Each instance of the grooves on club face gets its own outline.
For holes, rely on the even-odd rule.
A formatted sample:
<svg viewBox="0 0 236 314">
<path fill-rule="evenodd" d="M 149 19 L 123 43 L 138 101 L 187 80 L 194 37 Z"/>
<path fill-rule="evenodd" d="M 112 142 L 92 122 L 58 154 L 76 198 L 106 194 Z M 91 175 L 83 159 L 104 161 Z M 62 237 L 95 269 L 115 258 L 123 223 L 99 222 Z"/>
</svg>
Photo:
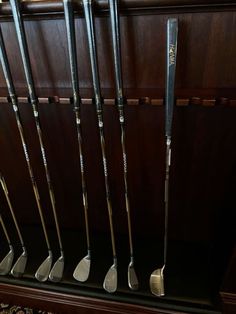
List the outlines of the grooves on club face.
<svg viewBox="0 0 236 314">
<path fill-rule="evenodd" d="M 77 281 L 83 282 L 87 281 L 87 280 L 89 276 L 90 271 L 91 259 L 90 255 L 88 254 L 79 262 L 74 271 L 73 276 Z"/>
<path fill-rule="evenodd" d="M 113 264 L 109 269 L 106 275 L 103 283 L 103 287 L 106 291 L 110 293 L 114 293 L 117 289 L 117 265 L 115 264 Z"/>
<path fill-rule="evenodd" d="M 28 256 L 26 251 L 23 247 L 23 252 L 17 260 L 13 266 L 11 270 L 11 274 L 15 277 L 19 278 L 20 277 L 24 274 Z"/>
<path fill-rule="evenodd" d="M 57 282 L 61 281 L 62 277 L 63 277 L 64 265 L 64 258 L 62 254 L 55 263 L 52 268 L 49 275 L 49 280 L 53 282 Z"/>
<path fill-rule="evenodd" d="M 48 279 L 52 264 L 52 253 L 53 252 L 49 251 L 49 255 L 43 262 L 39 267 L 35 274 L 35 277 L 38 281 L 43 282 L 47 280 Z"/>
<path fill-rule="evenodd" d="M 161 297 L 165 295 L 164 286 L 164 274 L 163 276 L 164 267 L 160 268 L 159 268 L 152 272 L 150 279 L 150 286 L 151 292 L 155 295 L 159 297 Z"/>
<path fill-rule="evenodd" d="M 0 275 L 5 275 L 9 273 L 11 269 L 14 257 L 14 251 L 12 246 L 10 244 L 10 249 L 6 256 L 3 259 L 0 264 Z"/>
<path fill-rule="evenodd" d="M 134 267 L 133 262 L 131 261 L 128 266 L 128 285 L 131 290 L 138 290 L 139 288 L 139 284 L 138 280 Z"/>
</svg>

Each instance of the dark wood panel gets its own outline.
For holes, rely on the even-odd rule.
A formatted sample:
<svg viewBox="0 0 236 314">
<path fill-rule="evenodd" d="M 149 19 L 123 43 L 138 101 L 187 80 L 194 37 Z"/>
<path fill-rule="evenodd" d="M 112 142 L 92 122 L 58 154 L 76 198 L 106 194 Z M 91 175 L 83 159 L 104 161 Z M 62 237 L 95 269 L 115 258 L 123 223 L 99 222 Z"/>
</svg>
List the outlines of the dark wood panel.
<svg viewBox="0 0 236 314">
<path fill-rule="evenodd" d="M 134 12 L 140 14 L 144 14 L 145 11 L 151 12 L 151 10 L 155 10 L 160 11 L 164 10 L 167 11 L 175 11 L 179 10 L 184 11 L 194 11 L 199 10 L 204 11 L 211 10 L 216 11 L 227 9 L 225 10 L 235 9 L 236 4 L 234 0 L 226 0 L 222 1 L 218 0 L 206 0 L 208 1 L 200 0 L 202 1 L 194 0 L 158 0 L 160 1 L 152 0 L 121 0 L 120 5 L 123 12 Z M 23 13 L 31 15 L 35 15 L 44 14 L 45 16 L 51 14 L 57 15 L 63 12 L 63 5 L 61 1 L 55 0 L 48 1 L 24 1 L 21 5 Z M 94 6 L 97 12 L 100 11 L 106 12 L 108 9 L 108 2 L 105 0 L 94 0 Z M 0 15 L 6 16 L 11 14 L 11 9 L 9 3 L 4 3 L 4 2 L 0 4 Z M 82 1 L 74 1 L 73 5 L 76 11 L 80 13 L 82 12 Z"/>
<path fill-rule="evenodd" d="M 86 314 L 84 313 L 95 314 L 105 313 L 130 314 L 187 314 L 192 312 L 185 311 L 187 309 L 179 310 L 163 309 L 163 308 L 156 306 L 151 307 L 136 305 L 128 303 L 104 300 L 100 299 L 56 292 L 24 287 L 16 285 L 11 285 L 0 283 L 0 296 L 4 298 L 7 302 L 16 302 L 21 305 L 26 306 L 32 306 L 36 309 L 38 308 L 50 311 L 54 313 L 79 313 Z M 219 313 L 217 312 L 208 312 L 211 313 Z M 206 312 L 202 312 L 203 313 L 208 313 L 207 309 Z M 200 309 L 199 313 L 202 313 Z"/>
<path fill-rule="evenodd" d="M 196 243 L 205 249 L 201 256 L 209 268 L 209 296 L 217 299 L 219 288 L 233 243 L 234 217 L 234 197 L 236 170 L 235 164 L 236 152 L 234 145 L 236 141 L 235 109 L 236 89 L 236 35 L 234 31 L 236 24 L 235 2 L 231 1 L 122 1 L 121 35 L 124 87 L 129 100 L 125 110 L 128 165 L 128 178 L 135 247 L 148 251 L 150 247 L 142 243 L 156 244 L 162 239 L 164 211 L 163 197 L 164 193 L 164 97 L 165 79 L 166 21 L 169 16 L 179 17 L 179 39 L 176 90 L 177 106 L 175 107 L 173 137 L 173 165 L 171 170 L 170 217 L 170 242 L 192 245 Z M 78 149 L 73 109 L 67 98 L 72 95 L 71 88 L 65 27 L 62 11 L 62 2 L 23 2 L 23 11 L 28 15 L 25 24 L 35 82 L 40 99 L 39 110 L 48 161 L 55 193 L 60 222 L 64 239 L 68 230 L 84 231 Z M 84 21 L 83 17 L 77 16 L 76 21 L 78 67 L 82 100 L 82 125 L 84 145 L 86 177 L 89 199 L 89 219 L 91 226 L 93 244 L 97 242 L 96 234 L 109 234 L 108 219 L 105 198 L 102 166 L 95 109 L 91 101 L 93 94 Z M 111 187 L 116 239 L 122 236 L 127 240 L 127 227 L 122 176 L 122 160 L 117 112 L 114 103 L 114 85 L 109 20 L 107 16 L 107 1 L 98 1 L 95 8 L 106 13 L 96 17 L 96 30 L 102 91 L 105 98 L 104 112 L 106 145 Z M 5 98 L 7 94 L 4 78 L 0 69 L 0 124 L 1 170 L 6 178 L 14 207 L 21 224 L 28 227 L 39 226 L 39 220 L 12 110 Z M 7 300 L 52 310 L 57 309 L 63 313 L 74 311 L 89 313 L 178 313 L 170 311 L 80 297 L 67 294 L 9 286 L 1 284 L 0 292 Z M 39 187 L 48 226 L 54 226 L 36 132 L 31 109 L 27 101 L 27 91 L 14 26 L 8 15 L 1 24 L 15 84 L 19 96 L 20 110 L 33 167 Z M 153 249 L 149 254 L 149 266 L 162 257 Z M 4 217 L 10 218 L 2 193 L 0 194 Z M 1 14 L 10 15 L 9 4 L 1 4 Z M 178 272 L 175 267 L 171 278 L 179 288 Z M 60 96 L 62 102 L 49 101 L 47 96 Z M 46 14 L 35 20 L 31 14 Z M 53 19 L 48 16 L 45 12 L 53 12 Z M 189 260 L 199 253 L 196 249 Z M 181 260 L 177 254 L 172 261 Z"/>
<path fill-rule="evenodd" d="M 214 219 L 224 208 L 226 184 L 232 185 L 231 178 L 234 173 L 235 148 L 231 145 L 235 140 L 236 133 L 234 117 L 235 107 L 221 106 L 208 107 L 191 105 L 186 107 L 177 107 L 175 112 L 173 141 L 172 198 L 171 205 L 172 215 L 170 233 L 175 239 L 196 240 L 204 239 L 210 241 L 215 223 Z M 163 106 L 146 105 L 127 106 L 126 111 L 127 124 L 126 128 L 130 195 L 135 221 L 134 227 L 137 234 L 150 233 L 161 234 L 162 227 L 164 175 L 164 141 Z M 60 214 L 63 219 L 63 227 L 76 227 L 83 224 L 83 219 L 76 219 L 78 212 L 82 213 L 78 151 L 72 106 L 67 104 L 40 104 L 40 115 L 48 158 Z M 2 169 L 8 181 L 15 199 L 15 203 L 22 215 L 22 222 L 35 222 L 35 212 L 30 213 L 28 209 L 34 203 L 14 118 L 10 105 L 5 103 L 0 108 L 1 145 L 3 153 L 0 157 Z M 89 103 L 82 105 L 82 123 L 84 142 L 85 161 L 92 225 L 100 230 L 107 230 L 107 216 L 104 191 L 102 165 L 95 111 L 93 105 Z M 105 132 L 107 147 L 108 165 L 111 178 L 112 198 L 117 231 L 126 233 L 126 225 L 123 194 L 121 152 L 118 122 L 116 108 L 110 105 L 104 105 Z M 20 109 L 36 175 L 40 183 L 42 195 L 48 213 L 52 212 L 47 204 L 48 197 L 39 149 L 30 105 L 26 103 L 20 103 Z M 20 200 L 25 195 L 27 199 L 27 208 Z M 143 218 L 144 210 L 148 215 L 144 222 Z M 182 228 L 182 221 L 189 222 Z M 201 225 L 201 233 L 197 232 Z M 97 182 L 94 186 L 94 176 Z M 20 174 L 15 180 L 16 173 Z M 190 183 L 194 177 L 194 184 Z"/>
<path fill-rule="evenodd" d="M 221 295 L 223 302 L 224 314 L 228 314 L 236 312 L 236 288 L 235 284 L 236 280 L 236 248 L 234 248 L 232 256 L 229 263 L 228 269 L 225 276 L 223 284 L 221 288 Z"/>
<path fill-rule="evenodd" d="M 236 85 L 236 63 L 234 62 L 236 53 L 236 34 L 232 30 L 236 28 L 236 12 L 222 12 L 220 13 L 200 13 L 178 14 L 179 22 L 179 44 L 177 68 L 176 92 L 177 96 L 185 97 L 206 95 L 211 96 L 232 97 L 232 92 Z M 164 97 L 165 76 L 166 22 L 169 15 L 153 15 L 144 16 L 122 16 L 121 21 L 121 42 L 122 46 L 124 86 L 127 91 L 127 97 L 131 98 L 138 97 Z M 35 84 L 43 93 L 43 89 L 50 91 L 51 95 L 41 94 L 42 97 L 58 95 L 66 97 L 73 93 L 69 91 L 71 85 L 70 80 L 65 24 L 63 19 L 53 20 L 27 21 L 25 23 Z M 114 86 L 111 43 L 109 27 L 109 18 L 99 16 L 96 20 L 96 27 L 101 84 L 105 97 L 114 97 L 113 90 Z M 93 95 L 85 27 L 83 18 L 76 18 L 77 42 L 78 70 L 80 80 L 81 96 L 89 99 Z M 25 86 L 25 81 L 13 22 L 2 22 L 2 29 L 14 79 L 19 94 Z M 1 71 L 0 78 L 0 87 L 5 87 L 5 82 Z M 67 90 L 67 94 L 63 94 L 63 90 Z"/>
</svg>

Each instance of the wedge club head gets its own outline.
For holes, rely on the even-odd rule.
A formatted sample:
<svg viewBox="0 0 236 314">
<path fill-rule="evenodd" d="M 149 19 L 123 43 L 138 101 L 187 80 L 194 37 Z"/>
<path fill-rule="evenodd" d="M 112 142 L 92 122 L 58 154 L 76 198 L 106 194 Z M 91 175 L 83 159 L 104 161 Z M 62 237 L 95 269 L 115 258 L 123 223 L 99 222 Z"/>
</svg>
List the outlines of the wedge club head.
<svg viewBox="0 0 236 314">
<path fill-rule="evenodd" d="M 13 266 L 11 270 L 11 274 L 15 277 L 19 278 L 20 277 L 24 274 L 28 256 L 25 248 L 23 246 L 23 251 L 22 253 Z"/>
<path fill-rule="evenodd" d="M 133 260 L 131 260 L 128 266 L 128 285 L 131 290 L 138 290 L 139 286 L 139 284 L 137 276 L 135 271 L 134 266 Z"/>
<path fill-rule="evenodd" d="M 154 270 L 150 277 L 150 286 L 151 292 L 155 295 L 159 297 L 161 297 L 165 295 L 164 286 L 164 277 L 163 273 L 164 269 L 164 265 L 162 268 L 157 268 L 159 269 Z"/>
<path fill-rule="evenodd" d="M 52 268 L 49 275 L 49 280 L 53 282 L 58 282 L 62 279 L 64 268 L 64 255 L 62 254 L 55 263 Z"/>
<path fill-rule="evenodd" d="M 114 293 L 117 289 L 117 265 L 114 263 L 109 269 L 106 275 L 103 283 L 103 287 L 106 291 L 110 293 Z"/>
<path fill-rule="evenodd" d="M 78 264 L 75 269 L 73 275 L 74 279 L 78 280 L 76 281 L 84 282 L 88 279 L 90 271 L 91 259 L 90 254 L 87 254 Z"/>
<path fill-rule="evenodd" d="M 47 280 L 48 279 L 52 264 L 52 253 L 53 252 L 49 251 L 49 255 L 43 262 L 39 267 L 35 274 L 35 277 L 38 281 L 43 282 Z"/>
<path fill-rule="evenodd" d="M 10 250 L 9 251 L 7 254 L 0 263 L 0 275 L 5 275 L 9 273 L 11 269 L 14 257 L 14 251 L 12 246 L 10 244 L 9 246 Z"/>
</svg>

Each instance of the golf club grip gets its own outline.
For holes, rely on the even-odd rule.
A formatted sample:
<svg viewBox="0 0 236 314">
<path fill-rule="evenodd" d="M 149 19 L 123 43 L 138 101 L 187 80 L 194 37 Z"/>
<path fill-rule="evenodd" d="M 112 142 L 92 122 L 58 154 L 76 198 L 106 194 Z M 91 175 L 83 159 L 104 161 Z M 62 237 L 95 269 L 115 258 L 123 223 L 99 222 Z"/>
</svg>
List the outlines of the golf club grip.
<svg viewBox="0 0 236 314">
<path fill-rule="evenodd" d="M 63 0 L 65 19 L 67 36 L 68 46 L 69 55 L 69 59 L 71 74 L 72 85 L 73 93 L 73 102 L 75 109 L 75 110 L 79 109 L 80 102 L 79 97 L 79 82 L 77 68 L 76 47 L 75 30 L 74 17 L 74 13 L 72 5 L 71 0 Z"/>
<path fill-rule="evenodd" d="M 122 73 L 121 58 L 120 37 L 120 29 L 118 11 L 118 1 L 116 0 L 109 0 L 110 16 L 111 22 L 112 36 L 113 50 L 113 54 L 115 70 L 115 74 L 116 92 L 118 104 L 119 109 L 123 109 L 123 92 Z"/>
<path fill-rule="evenodd" d="M 174 105 L 174 95 L 175 81 L 176 59 L 177 47 L 178 25 L 178 20 L 175 18 L 170 18 L 172 19 L 168 19 L 167 26 L 167 64 L 166 87 L 166 102 L 165 111 L 166 109 L 165 118 L 165 133 L 166 137 L 171 137 L 172 125 Z"/>
<path fill-rule="evenodd" d="M 91 63 L 92 76 L 94 92 L 96 108 L 97 112 L 100 113 L 102 112 L 102 100 L 101 96 L 100 83 L 98 69 L 98 65 L 96 47 L 94 28 L 93 14 L 92 9 L 92 0 L 83 0 L 85 19 L 87 31 L 87 35 L 89 46 L 90 61 Z"/>
<path fill-rule="evenodd" d="M 10 96 L 16 98 L 15 87 L 14 89 L 13 81 L 12 77 L 8 60 L 5 46 L 2 33 L 1 26 L 0 27 L 0 58 L 2 67 L 6 82 L 7 86 Z"/>
<path fill-rule="evenodd" d="M 25 29 L 23 23 L 22 16 L 20 10 L 20 6 L 18 0 L 10 0 L 14 22 L 16 30 L 19 45 L 23 64 L 26 79 L 29 91 L 29 95 L 32 103 L 36 103 L 37 99 L 35 89 L 33 82 L 33 77 L 30 62 L 29 54 L 26 40 Z"/>
</svg>

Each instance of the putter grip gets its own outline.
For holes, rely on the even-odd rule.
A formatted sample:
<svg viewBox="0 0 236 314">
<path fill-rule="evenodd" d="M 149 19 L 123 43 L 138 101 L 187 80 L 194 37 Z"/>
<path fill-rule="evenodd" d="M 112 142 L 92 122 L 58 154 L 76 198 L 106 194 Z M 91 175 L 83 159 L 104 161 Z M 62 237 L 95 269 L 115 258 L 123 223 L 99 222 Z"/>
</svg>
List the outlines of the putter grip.
<svg viewBox="0 0 236 314">
<path fill-rule="evenodd" d="M 177 46 L 178 24 L 178 20 L 175 18 L 169 18 L 167 24 L 167 62 L 166 85 L 166 90 L 165 123 L 165 133 L 166 137 L 170 137 L 171 135 L 173 115 L 174 103 L 174 98 L 175 76 L 176 62 Z"/>
</svg>

